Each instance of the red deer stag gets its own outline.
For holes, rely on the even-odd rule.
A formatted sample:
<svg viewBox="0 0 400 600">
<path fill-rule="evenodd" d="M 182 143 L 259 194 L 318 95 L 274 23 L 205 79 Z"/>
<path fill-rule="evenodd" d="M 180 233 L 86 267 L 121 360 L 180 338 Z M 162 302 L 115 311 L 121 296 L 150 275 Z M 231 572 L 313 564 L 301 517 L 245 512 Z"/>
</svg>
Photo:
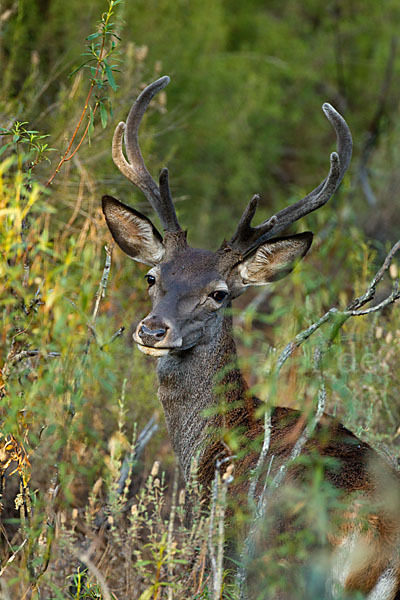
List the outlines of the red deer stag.
<svg viewBox="0 0 400 600">
<path fill-rule="evenodd" d="M 238 491 L 245 491 L 249 471 L 258 462 L 255 441 L 263 438 L 263 421 L 254 416 L 260 401 L 249 395 L 247 385 L 237 365 L 237 355 L 228 308 L 233 300 L 252 285 L 263 285 L 284 277 L 309 250 L 313 235 L 309 232 L 283 237 L 278 235 L 295 221 L 324 205 L 338 188 L 351 159 L 352 139 L 346 122 L 331 105 L 323 104 L 323 111 L 336 131 L 339 152 L 331 154 L 329 174 L 310 194 L 255 227 L 250 225 L 257 209 L 258 196 L 251 199 L 230 242 L 224 241 L 217 252 L 193 248 L 187 244 L 186 233 L 179 225 L 170 193 L 167 169 L 162 169 L 158 187 L 145 166 L 138 142 L 138 128 L 152 97 L 169 83 L 169 77 L 162 77 L 147 87 L 132 106 L 126 122 L 119 123 L 115 131 L 112 148 L 114 162 L 123 174 L 143 192 L 160 219 L 164 232 L 164 238 L 145 215 L 109 196 L 103 196 L 103 211 L 112 236 L 123 251 L 132 259 L 152 266 L 146 276 L 153 309 L 138 325 L 134 334 L 134 340 L 142 352 L 158 358 L 159 398 L 162 404 L 170 437 L 185 477 L 189 476 L 192 459 L 197 456 L 199 480 L 208 490 L 214 477 L 216 461 L 227 451 L 223 435 L 228 430 L 239 430 L 251 449 L 234 463 Z M 349 593 L 356 590 L 375 600 L 400 600 L 400 564 L 397 556 L 399 531 L 397 508 L 400 495 L 397 476 L 375 452 L 329 415 L 324 415 L 303 450 L 303 454 L 315 452 L 336 462 L 334 467 L 325 466 L 324 477 L 342 496 L 350 498 L 354 493 L 374 507 L 366 517 L 367 528 L 354 526 L 354 502 L 339 533 L 332 537 L 332 578 Z M 274 457 L 272 471 L 277 470 L 289 456 L 304 427 L 300 412 L 287 408 L 277 407 L 272 411 L 269 455 Z M 215 391 L 216 376 L 221 373 L 219 390 L 225 389 L 223 401 L 228 408 L 221 415 L 215 408 L 222 396 Z M 297 481 L 303 477 L 304 469 L 291 469 L 288 475 Z M 388 485 L 396 492 L 389 503 L 384 500 Z M 124 139 L 127 159 L 121 148 Z"/>
</svg>

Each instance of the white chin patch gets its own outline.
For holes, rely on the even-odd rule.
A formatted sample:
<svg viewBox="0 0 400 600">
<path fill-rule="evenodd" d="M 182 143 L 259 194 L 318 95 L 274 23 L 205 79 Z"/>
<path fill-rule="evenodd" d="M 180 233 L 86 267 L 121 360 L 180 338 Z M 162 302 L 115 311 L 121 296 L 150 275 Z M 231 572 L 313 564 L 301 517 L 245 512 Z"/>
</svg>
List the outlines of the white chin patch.
<svg viewBox="0 0 400 600">
<path fill-rule="evenodd" d="M 168 354 L 170 349 L 152 347 L 144 346 L 140 344 L 137 344 L 138 349 L 143 353 L 152 356 L 156 357 L 160 357 Z"/>
</svg>

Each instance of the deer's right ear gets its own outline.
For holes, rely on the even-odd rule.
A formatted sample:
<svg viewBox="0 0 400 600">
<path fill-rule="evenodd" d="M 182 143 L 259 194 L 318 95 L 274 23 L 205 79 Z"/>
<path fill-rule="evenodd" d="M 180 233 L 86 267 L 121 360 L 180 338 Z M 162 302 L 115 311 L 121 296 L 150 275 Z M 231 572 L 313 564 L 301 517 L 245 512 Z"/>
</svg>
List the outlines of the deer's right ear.
<svg viewBox="0 0 400 600">
<path fill-rule="evenodd" d="M 102 207 L 104 215 L 112 236 L 119 246 L 128 256 L 137 261 L 153 266 L 159 263 L 162 259 L 165 251 L 160 234 L 148 218 L 134 209 L 122 203 L 113 197 L 105 195 L 102 199 Z"/>
</svg>

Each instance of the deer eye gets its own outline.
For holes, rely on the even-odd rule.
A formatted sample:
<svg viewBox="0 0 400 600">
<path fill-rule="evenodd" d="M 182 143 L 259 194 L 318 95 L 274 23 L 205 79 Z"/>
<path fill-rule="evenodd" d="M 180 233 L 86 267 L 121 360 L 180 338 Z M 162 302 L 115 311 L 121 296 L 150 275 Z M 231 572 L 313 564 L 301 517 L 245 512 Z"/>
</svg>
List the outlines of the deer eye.
<svg viewBox="0 0 400 600">
<path fill-rule="evenodd" d="M 221 290 L 216 290 L 210 294 L 210 296 L 214 301 L 218 303 L 222 303 L 225 298 L 227 297 L 228 293 L 227 291 Z"/>
<path fill-rule="evenodd" d="M 146 278 L 149 287 L 151 287 L 155 284 L 156 280 L 154 276 L 150 274 L 146 274 L 148 275 L 145 275 L 145 280 Z"/>
</svg>

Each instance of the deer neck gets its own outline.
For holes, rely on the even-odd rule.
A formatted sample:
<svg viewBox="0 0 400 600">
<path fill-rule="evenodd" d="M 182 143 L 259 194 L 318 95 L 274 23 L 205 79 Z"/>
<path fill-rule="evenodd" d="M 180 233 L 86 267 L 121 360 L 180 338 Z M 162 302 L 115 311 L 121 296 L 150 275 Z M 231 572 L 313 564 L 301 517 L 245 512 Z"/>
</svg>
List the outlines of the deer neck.
<svg viewBox="0 0 400 600">
<path fill-rule="evenodd" d="M 158 360 L 159 397 L 164 409 L 167 426 L 174 451 L 177 455 L 185 477 L 189 477 L 192 458 L 198 457 L 200 466 L 206 450 L 216 443 L 217 431 L 220 439 L 224 430 L 234 427 L 237 421 L 243 419 L 243 413 L 246 409 L 245 402 L 247 386 L 237 364 L 236 345 L 233 338 L 231 316 L 225 316 L 217 334 L 211 335 L 203 344 L 198 344 L 191 349 L 180 354 L 173 354 L 162 357 Z"/>
</svg>

